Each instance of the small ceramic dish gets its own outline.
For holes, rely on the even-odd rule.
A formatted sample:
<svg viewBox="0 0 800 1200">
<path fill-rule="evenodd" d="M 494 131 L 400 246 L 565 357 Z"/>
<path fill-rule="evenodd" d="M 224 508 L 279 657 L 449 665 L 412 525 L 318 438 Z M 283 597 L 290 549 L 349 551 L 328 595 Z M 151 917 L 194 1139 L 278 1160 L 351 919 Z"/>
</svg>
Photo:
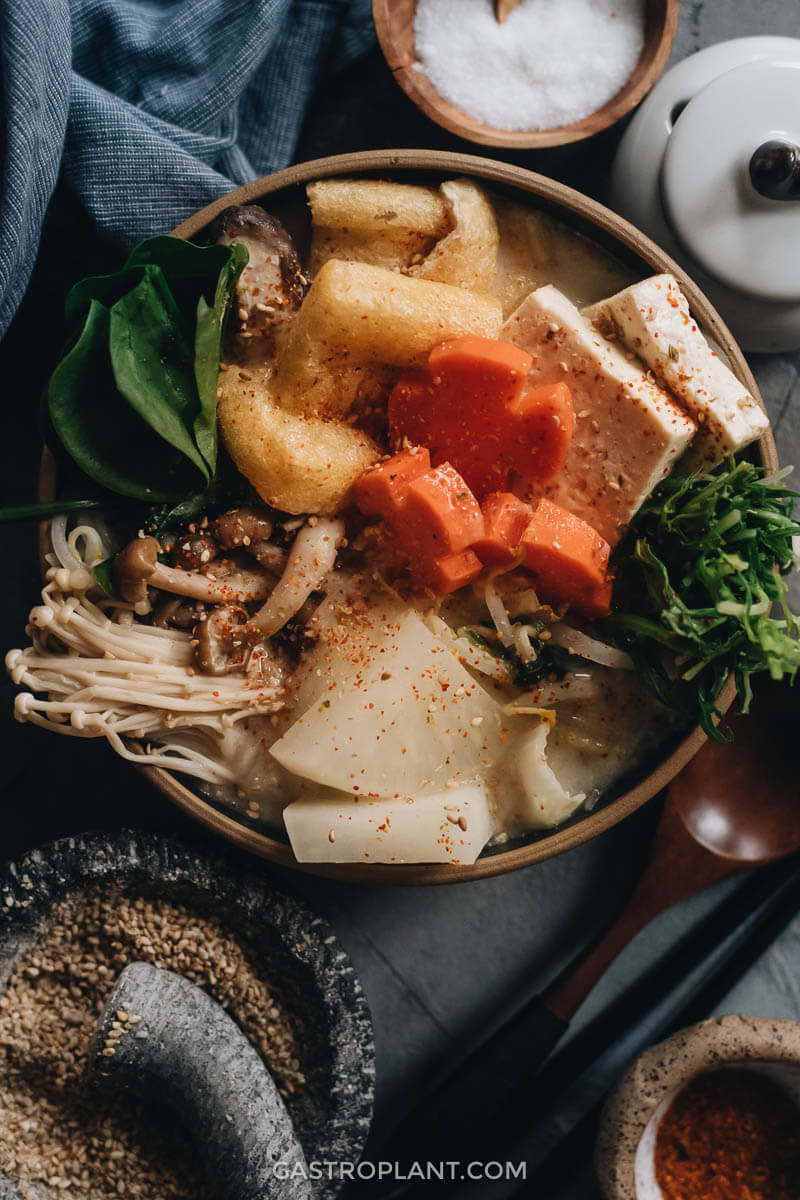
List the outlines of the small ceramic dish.
<svg viewBox="0 0 800 1200">
<path fill-rule="evenodd" d="M 681 1031 L 641 1055 L 609 1099 L 602 1114 L 595 1153 L 596 1174 L 606 1200 L 663 1200 L 655 1177 L 654 1154 L 658 1124 L 671 1102 L 686 1085 L 703 1073 L 733 1067 L 745 1068 L 778 1084 L 797 1104 L 800 1121 L 800 1023 L 737 1014 L 707 1020 Z"/>
<path fill-rule="evenodd" d="M 435 151 L 398 150 L 355 153 L 306 162 L 247 184 L 196 213 L 173 231 L 177 236 L 202 241 L 213 218 L 228 205 L 261 204 L 284 224 L 300 247 L 308 246 L 310 225 L 305 189 L 308 182 L 335 177 L 382 178 L 399 182 L 437 184 L 451 177 L 470 176 L 498 196 L 524 205 L 557 221 L 580 240 L 603 251 L 629 274 L 628 281 L 655 273 L 678 271 L 674 261 L 628 223 L 589 198 L 557 182 L 518 167 L 473 156 Z M 540 830 L 490 846 L 471 864 L 298 863 L 288 842 L 277 831 L 229 805 L 211 799 L 161 767 L 143 766 L 142 770 L 163 793 L 196 820 L 233 843 L 284 866 L 350 882 L 407 885 L 423 885 L 462 882 L 518 869 L 568 850 L 611 828 L 663 789 L 706 741 L 700 727 L 675 735 L 647 764 L 627 774 L 590 812 L 581 810 L 560 827 Z M 758 388 L 741 351 L 704 295 L 681 272 L 682 286 L 694 315 L 704 332 L 713 340 L 747 390 L 758 399 Z M 769 430 L 754 448 L 757 461 L 771 471 L 779 466 L 774 441 Z M 52 499 L 56 493 L 54 461 L 45 451 L 39 490 L 40 499 Z M 717 702 L 722 712 L 730 706 L 736 690 L 730 679 Z M 49 548 L 47 524 L 42 527 L 42 554 Z"/>
<path fill-rule="evenodd" d="M 585 139 L 611 126 L 634 108 L 652 88 L 663 71 L 674 39 L 680 0 L 645 0 L 645 27 L 644 44 L 637 64 L 622 88 L 602 107 L 585 117 L 568 125 L 539 130 L 506 130 L 487 125 L 469 116 L 443 97 L 419 67 L 414 42 L 414 20 L 415 0 L 373 0 L 373 14 L 378 39 L 384 56 L 400 87 L 427 117 L 457 136 L 482 145 L 523 149 L 546 148 Z"/>
</svg>

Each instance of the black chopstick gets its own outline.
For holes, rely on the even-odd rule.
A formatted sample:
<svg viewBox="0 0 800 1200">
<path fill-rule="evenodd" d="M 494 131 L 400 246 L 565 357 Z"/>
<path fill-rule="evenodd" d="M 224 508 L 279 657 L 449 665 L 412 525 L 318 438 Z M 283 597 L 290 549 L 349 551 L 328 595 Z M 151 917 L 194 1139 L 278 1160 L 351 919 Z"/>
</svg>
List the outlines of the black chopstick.
<svg viewBox="0 0 800 1200">
<path fill-rule="evenodd" d="M 492 1120 L 488 1138 L 492 1137 L 495 1126 L 503 1132 L 506 1139 L 531 1127 L 531 1120 L 545 1106 L 551 1109 L 554 1096 L 563 1092 L 588 1069 L 591 1064 L 670 993 L 680 981 L 690 975 L 758 909 L 772 897 L 782 894 L 781 888 L 798 873 L 798 859 L 781 862 L 755 872 L 682 937 L 656 962 L 618 996 L 561 1049 L 557 1049 L 536 1076 L 536 1091 L 541 1100 L 532 1102 L 529 1089 L 515 1089 Z"/>
<path fill-rule="evenodd" d="M 781 875 L 771 895 L 764 901 L 762 910 L 752 921 L 745 937 L 737 941 L 721 962 L 678 1010 L 669 1013 L 648 1040 L 657 1042 L 677 1031 L 707 1017 L 800 911 L 800 873 L 796 856 L 758 874 Z M 600 1114 L 605 1102 L 604 1098 L 592 1108 L 540 1164 L 524 1185 L 513 1193 L 515 1200 L 545 1200 L 555 1187 L 562 1187 L 571 1167 L 590 1160 Z"/>
<path fill-rule="evenodd" d="M 472 1138 L 462 1154 L 448 1150 L 447 1158 L 469 1157 L 473 1162 L 504 1157 L 504 1149 L 520 1144 L 537 1119 L 553 1107 L 556 1097 L 578 1078 L 618 1037 L 635 1024 L 723 944 L 727 956 L 740 944 L 734 938 L 731 946 L 725 945 L 743 922 L 765 905 L 757 920 L 750 921 L 745 938 L 747 946 L 759 945 L 760 922 L 797 876 L 798 858 L 757 870 L 727 897 L 572 1040 L 564 1050 L 556 1052 L 545 1066 L 524 1085 L 511 1092 L 497 1111 L 487 1112 L 480 1139 Z M 487 1196 L 507 1194 L 507 1190 L 483 1180 L 477 1188 L 459 1189 L 458 1194 Z M 417 1199 L 426 1194 L 445 1195 L 441 1185 L 419 1184 L 402 1189 L 402 1194 Z M 370 1157 L 381 1160 L 380 1149 Z M 481 1097 L 475 1096 L 475 1105 L 480 1107 Z"/>
</svg>

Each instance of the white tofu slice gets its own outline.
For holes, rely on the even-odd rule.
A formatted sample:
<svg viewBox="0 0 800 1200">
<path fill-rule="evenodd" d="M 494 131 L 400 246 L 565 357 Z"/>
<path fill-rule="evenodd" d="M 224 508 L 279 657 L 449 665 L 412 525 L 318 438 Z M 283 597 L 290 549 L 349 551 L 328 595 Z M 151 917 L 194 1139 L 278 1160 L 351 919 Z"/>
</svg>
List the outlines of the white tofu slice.
<svg viewBox="0 0 800 1200">
<path fill-rule="evenodd" d="M 425 790 L 480 777 L 490 782 L 501 764 L 508 735 L 500 706 L 460 663 L 456 651 L 432 633 L 414 610 L 380 628 L 370 627 L 361 641 L 352 626 L 340 649 L 329 645 L 341 664 L 341 673 L 334 681 L 319 667 L 320 690 L 314 702 L 272 746 L 269 753 L 288 770 L 315 783 L 369 798 L 389 797 L 403 801 Z"/>
<path fill-rule="evenodd" d="M 560 782 L 547 761 L 546 746 L 549 730 L 548 724 L 543 721 L 529 732 L 521 742 L 517 751 L 517 769 L 521 786 L 522 802 L 516 816 L 523 827 L 528 828 L 551 827 L 565 821 L 586 798 L 584 793 L 570 795 Z"/>
<path fill-rule="evenodd" d="M 662 274 L 645 279 L 583 311 L 601 333 L 616 339 L 638 356 L 677 399 L 698 425 L 698 431 L 687 453 L 688 461 L 714 465 L 762 436 L 769 426 L 767 415 L 755 399 L 711 348 L 691 315 L 687 300 L 672 274 Z"/>
<path fill-rule="evenodd" d="M 358 862 L 381 863 L 439 862 L 457 864 L 473 864 L 494 831 L 494 824 L 485 786 L 477 781 L 454 788 L 400 799 L 360 799 L 344 795 L 296 800 L 284 810 L 284 820 L 293 851 L 299 862 Z"/>
<path fill-rule="evenodd" d="M 612 546 L 617 543 L 635 513 L 681 455 L 696 431 L 696 424 L 665 391 L 652 382 L 641 369 L 627 360 L 619 348 L 605 339 L 563 294 L 549 284 L 532 292 L 506 321 L 501 337 L 528 352 L 534 360 L 529 379 L 532 385 L 564 381 L 572 392 L 577 425 L 564 464 L 557 476 L 537 492 L 589 522 Z"/>
</svg>

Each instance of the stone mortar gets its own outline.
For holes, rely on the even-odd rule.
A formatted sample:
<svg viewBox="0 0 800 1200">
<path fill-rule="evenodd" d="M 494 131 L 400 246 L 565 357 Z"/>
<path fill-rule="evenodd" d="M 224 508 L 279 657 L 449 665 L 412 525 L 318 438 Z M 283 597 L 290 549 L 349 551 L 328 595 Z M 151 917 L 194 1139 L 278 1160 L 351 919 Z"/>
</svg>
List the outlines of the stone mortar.
<svg viewBox="0 0 800 1200">
<path fill-rule="evenodd" d="M 89 1053 L 89 1074 L 96 1086 L 115 1093 L 121 1090 L 168 1104 L 193 1136 L 219 1200 L 306 1200 L 311 1195 L 306 1162 L 280 1094 L 258 1053 L 221 1006 L 200 988 L 178 974 L 139 961 L 122 970 L 97 1025 Z"/>
<path fill-rule="evenodd" d="M 295 1130 L 308 1161 L 357 1162 L 362 1152 L 372 1118 L 375 1070 L 373 1034 L 368 1007 L 353 966 L 327 922 L 295 899 L 268 886 L 261 871 L 244 854 L 202 851 L 154 834 L 126 831 L 111 835 L 93 834 L 63 839 L 35 850 L 0 873 L 0 994 L 5 988 L 15 962 L 47 923 L 51 906 L 99 885 L 114 884 L 142 895 L 166 898 L 231 920 L 263 951 L 267 979 L 279 972 L 302 996 L 306 1019 L 309 1062 L 303 1065 L 321 1084 L 321 1099 L 299 1111 L 292 1102 Z M 340 1188 L 338 1179 L 311 1180 L 313 1200 L 333 1200 Z"/>
<path fill-rule="evenodd" d="M 656 1110 L 679 1089 L 701 1072 L 733 1064 L 774 1064 L 800 1068 L 800 1022 L 735 1014 L 709 1019 L 682 1030 L 644 1052 L 626 1074 L 607 1102 L 602 1113 L 595 1151 L 595 1167 L 601 1189 L 607 1200 L 646 1200 L 636 1189 L 636 1158 L 639 1144 Z"/>
</svg>

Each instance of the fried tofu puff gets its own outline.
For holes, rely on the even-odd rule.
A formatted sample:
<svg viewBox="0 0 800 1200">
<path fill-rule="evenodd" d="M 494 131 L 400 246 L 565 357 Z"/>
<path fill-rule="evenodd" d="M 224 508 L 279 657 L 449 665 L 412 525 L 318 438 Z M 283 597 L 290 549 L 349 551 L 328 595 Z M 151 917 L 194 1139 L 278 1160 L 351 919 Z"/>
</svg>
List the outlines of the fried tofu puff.
<svg viewBox="0 0 800 1200">
<path fill-rule="evenodd" d="M 502 320 L 499 302 L 450 285 L 408 278 L 376 266 L 332 260 L 324 265 L 311 287 L 273 368 L 231 364 L 221 373 L 218 415 L 222 438 L 234 462 L 268 504 L 288 512 L 334 514 L 347 504 L 351 485 L 383 453 L 380 447 L 355 423 L 360 417 L 356 402 L 366 372 L 386 366 L 403 366 L 421 360 L 435 342 L 469 333 L 496 338 Z"/>
</svg>

